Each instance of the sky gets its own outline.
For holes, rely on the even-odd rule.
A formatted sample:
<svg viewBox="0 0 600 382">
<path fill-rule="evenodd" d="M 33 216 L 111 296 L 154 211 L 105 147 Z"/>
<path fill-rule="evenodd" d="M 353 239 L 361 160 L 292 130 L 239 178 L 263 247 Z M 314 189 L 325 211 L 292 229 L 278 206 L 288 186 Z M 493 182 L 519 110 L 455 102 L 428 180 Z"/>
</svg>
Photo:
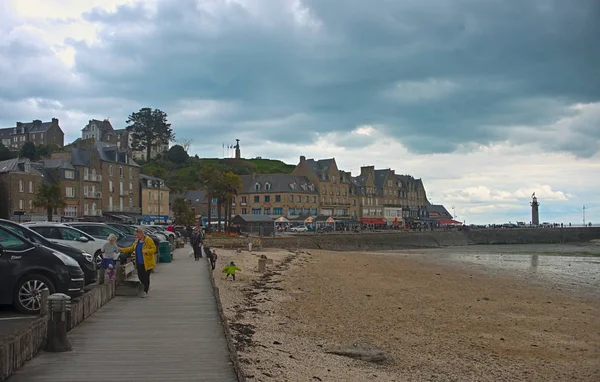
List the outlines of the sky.
<svg viewBox="0 0 600 382">
<path fill-rule="evenodd" d="M 279 159 L 295 165 L 301 155 L 318 159 L 334 157 L 340 168 L 358 175 L 361 166 L 372 165 L 423 179 L 431 203 L 444 204 L 456 219 L 471 224 L 531 221 L 529 202 L 534 191 L 540 202 L 540 221 L 582 224 L 584 204 L 587 222 L 600 223 L 600 2 L 596 0 L 452 0 L 147 0 L 0 0 L 0 127 L 12 127 L 17 122 L 58 118 L 69 142 L 79 137 L 88 120 L 109 118 L 115 128 L 123 128 L 128 115 L 146 106 L 166 111 L 178 140 L 192 139 L 191 153 L 204 157 L 223 156 L 222 144 L 231 145 L 239 138 L 243 156 Z"/>
</svg>

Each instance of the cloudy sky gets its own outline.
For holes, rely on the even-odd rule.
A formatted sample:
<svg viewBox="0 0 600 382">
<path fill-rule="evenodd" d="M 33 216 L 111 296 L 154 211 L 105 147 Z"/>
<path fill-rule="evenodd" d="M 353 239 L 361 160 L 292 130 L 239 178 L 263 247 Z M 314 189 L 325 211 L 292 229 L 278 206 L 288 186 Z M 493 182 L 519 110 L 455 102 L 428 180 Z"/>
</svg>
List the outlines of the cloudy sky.
<svg viewBox="0 0 600 382">
<path fill-rule="evenodd" d="M 0 0 L 0 127 L 11 127 L 17 122 L 58 117 L 69 141 L 76 139 L 89 119 L 109 118 L 116 128 L 123 128 L 128 114 L 146 105 L 167 112 L 177 137 L 193 139 L 192 154 L 211 157 L 222 156 L 222 144 L 232 144 L 239 137 L 245 157 L 277 158 L 295 164 L 300 154 L 316 158 L 335 157 L 339 167 L 356 173 L 370 164 L 423 178 L 431 202 L 453 207 L 458 219 L 471 223 L 530 221 L 529 200 L 534 190 L 541 201 L 541 221 L 581 224 L 584 203 L 588 221 L 600 224 L 600 4 L 599 0 L 426 0 L 78 0 Z"/>
</svg>

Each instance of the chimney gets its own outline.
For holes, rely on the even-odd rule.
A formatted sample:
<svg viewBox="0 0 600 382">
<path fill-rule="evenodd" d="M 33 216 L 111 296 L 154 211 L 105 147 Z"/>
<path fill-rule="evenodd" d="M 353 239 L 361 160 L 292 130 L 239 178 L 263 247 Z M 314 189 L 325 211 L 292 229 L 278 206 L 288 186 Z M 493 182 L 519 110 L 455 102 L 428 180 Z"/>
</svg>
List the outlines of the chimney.
<svg viewBox="0 0 600 382">
<path fill-rule="evenodd" d="M 36 126 L 41 124 L 43 122 L 40 120 L 33 120 L 33 125 Z"/>
<path fill-rule="evenodd" d="M 16 122 L 16 127 L 18 128 L 22 127 L 23 123 L 19 122 Z"/>
<path fill-rule="evenodd" d="M 58 125 L 59 121 L 57 118 L 52 118 L 52 124 L 54 125 Z"/>
<path fill-rule="evenodd" d="M 300 156 L 300 163 L 304 163 L 302 162 L 306 161 L 306 157 L 304 156 Z"/>
</svg>

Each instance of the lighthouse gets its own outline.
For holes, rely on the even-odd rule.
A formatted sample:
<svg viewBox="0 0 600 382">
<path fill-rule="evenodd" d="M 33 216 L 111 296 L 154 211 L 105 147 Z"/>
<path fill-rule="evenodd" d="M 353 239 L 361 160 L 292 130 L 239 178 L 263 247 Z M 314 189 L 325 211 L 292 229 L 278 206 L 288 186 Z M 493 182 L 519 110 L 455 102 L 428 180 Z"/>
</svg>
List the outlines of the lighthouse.
<svg viewBox="0 0 600 382">
<path fill-rule="evenodd" d="M 530 203 L 532 212 L 532 219 L 531 224 L 535 226 L 539 226 L 539 204 L 536 197 L 534 192 L 532 196 L 532 202 Z"/>
</svg>

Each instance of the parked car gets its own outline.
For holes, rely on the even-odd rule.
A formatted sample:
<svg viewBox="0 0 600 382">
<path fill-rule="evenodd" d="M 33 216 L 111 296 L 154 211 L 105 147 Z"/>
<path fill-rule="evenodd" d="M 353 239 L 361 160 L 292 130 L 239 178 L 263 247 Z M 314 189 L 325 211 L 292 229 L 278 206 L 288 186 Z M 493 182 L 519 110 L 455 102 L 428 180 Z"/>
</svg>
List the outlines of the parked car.
<svg viewBox="0 0 600 382">
<path fill-rule="evenodd" d="M 98 276 L 97 265 L 94 260 L 93 255 L 80 248 L 51 241 L 37 232 L 27 227 L 8 220 L 0 219 L 0 226 L 8 229 L 19 235 L 24 237 L 35 244 L 39 244 L 63 253 L 77 261 L 84 273 L 85 281 L 85 285 L 89 285 L 98 281 Z"/>
<path fill-rule="evenodd" d="M 308 228 L 306 226 L 302 225 L 300 226 L 293 227 L 289 230 L 292 232 L 308 232 Z"/>
<path fill-rule="evenodd" d="M 158 225 L 147 225 L 149 226 L 145 226 L 154 231 L 165 235 L 172 244 L 175 240 L 176 240 L 177 236 L 176 232 L 168 231 L 165 227 Z"/>
<path fill-rule="evenodd" d="M 144 229 L 144 226 L 140 226 L 128 225 L 120 223 L 105 223 L 108 225 L 128 235 L 136 235 L 136 230 L 139 226 Z M 154 242 L 158 249 L 161 240 L 166 240 L 165 236 L 161 237 L 154 233 L 149 230 L 145 230 L 146 235 L 150 237 Z"/>
<path fill-rule="evenodd" d="M 27 224 L 26 227 L 36 232 L 42 236 L 53 242 L 74 247 L 88 253 L 92 254 L 94 262 L 98 266 L 100 265 L 102 258 L 101 250 L 106 240 L 97 239 L 82 231 L 64 224 L 43 222 L 44 223 L 35 223 Z"/>
<path fill-rule="evenodd" d="M 110 234 L 114 234 L 117 238 L 117 245 L 120 247 L 128 247 L 132 245 L 135 240 L 135 236 L 127 234 L 119 230 L 104 223 L 84 222 L 70 222 L 64 224 L 82 231 L 100 240 L 106 240 Z"/>
<path fill-rule="evenodd" d="M 42 291 L 48 289 L 50 294 L 57 293 L 64 293 L 72 297 L 81 296 L 84 292 L 84 274 L 78 263 L 72 258 L 62 253 L 41 245 L 36 244 L 6 228 L 0 226 L 0 304 L 9 305 L 14 305 L 20 312 L 33 314 L 39 312 Z"/>
</svg>

